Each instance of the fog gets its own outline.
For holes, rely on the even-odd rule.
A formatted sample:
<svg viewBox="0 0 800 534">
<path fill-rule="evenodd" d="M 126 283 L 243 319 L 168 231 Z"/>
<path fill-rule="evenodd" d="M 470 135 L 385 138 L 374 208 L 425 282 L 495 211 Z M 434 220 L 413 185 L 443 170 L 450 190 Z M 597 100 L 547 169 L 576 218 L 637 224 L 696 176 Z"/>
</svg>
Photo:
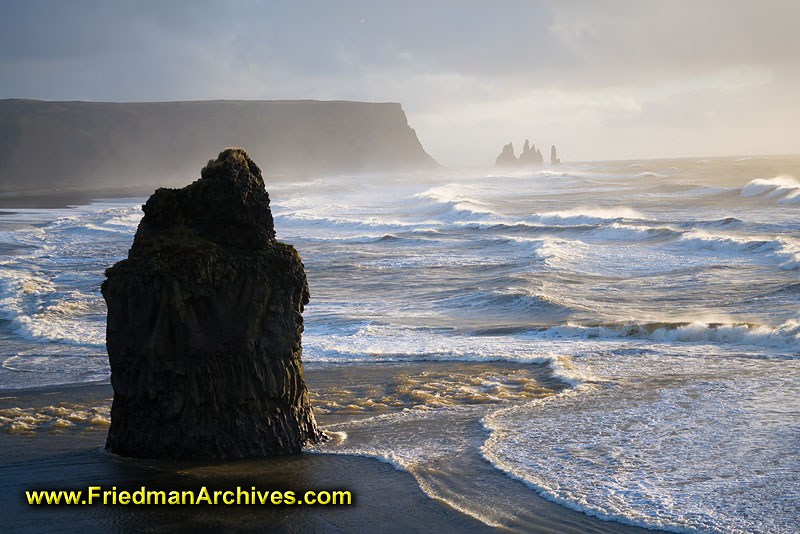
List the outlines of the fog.
<svg viewBox="0 0 800 534">
<path fill-rule="evenodd" d="M 426 150 L 444 166 L 490 165 L 508 140 L 519 149 L 526 137 L 542 148 L 556 143 L 564 161 L 634 158 L 797 153 L 800 142 L 800 105 L 800 62 L 795 32 L 800 20 L 799 1 L 733 1 L 727 0 L 652 2 L 415 1 L 391 2 L 356 1 L 102 2 L 33 2 L 3 2 L 0 24 L 0 98 L 31 98 L 53 100 L 136 101 L 215 99 L 336 99 L 401 103 Z"/>
</svg>

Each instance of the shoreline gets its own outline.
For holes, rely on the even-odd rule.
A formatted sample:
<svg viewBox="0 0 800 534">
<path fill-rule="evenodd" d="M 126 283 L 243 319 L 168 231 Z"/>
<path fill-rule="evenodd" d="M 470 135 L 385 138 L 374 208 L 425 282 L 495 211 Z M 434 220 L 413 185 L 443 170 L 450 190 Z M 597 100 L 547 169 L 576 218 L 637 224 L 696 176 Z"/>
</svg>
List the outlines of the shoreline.
<svg viewBox="0 0 800 534">
<path fill-rule="evenodd" d="M 382 532 L 403 532 L 426 529 L 444 532 L 494 532 L 491 528 L 429 499 L 419 490 L 410 474 L 395 471 L 391 466 L 370 459 L 334 455 L 304 454 L 253 459 L 222 463 L 191 463 L 132 460 L 117 457 L 94 447 L 0 467 L 4 482 L 0 495 L 7 505 L 8 518 L 5 523 L 11 531 L 40 532 L 66 531 L 173 532 L 193 532 L 199 529 L 274 532 L 370 532 L 372 524 L 380 524 Z M 181 491 L 198 491 L 203 485 L 210 491 L 255 486 L 259 491 L 292 490 L 300 494 L 308 490 L 319 491 L 347 490 L 353 493 L 353 504 L 349 506 L 294 507 L 287 505 L 184 505 L 180 506 L 152 505 L 31 506 L 24 501 L 24 491 L 31 489 L 85 490 L 89 485 L 133 491 L 145 486 L 148 490 Z"/>
<path fill-rule="evenodd" d="M 172 532 L 192 531 L 201 528 L 280 532 L 322 531 L 327 532 L 369 532 L 377 528 L 384 532 L 430 531 L 435 532 L 522 532 L 605 533 L 642 534 L 653 531 L 594 518 L 539 497 L 532 489 L 524 487 L 529 514 L 500 528 L 492 527 L 426 494 L 412 474 L 376 457 L 318 450 L 291 455 L 218 462 L 125 459 L 105 452 L 103 448 L 107 427 L 92 426 L 76 428 L 40 429 L 28 434 L 7 432 L 0 449 L 5 460 L 0 466 L 0 499 L 7 503 L 10 520 L 5 523 L 15 531 L 52 532 L 51 523 L 63 525 L 62 530 L 142 531 L 155 529 Z M 201 485 L 221 489 L 249 484 L 268 490 L 351 490 L 354 505 L 302 507 L 274 506 L 259 507 L 237 506 L 30 506 L 24 500 L 24 490 L 37 489 L 85 490 L 90 485 L 136 490 L 143 485 L 157 489 L 187 489 Z M 0 408 L 75 404 L 84 407 L 108 402 L 113 394 L 109 381 L 0 391 Z M 310 388 L 342 379 L 343 374 L 358 377 L 363 368 L 338 364 L 305 369 Z M 365 373 L 371 380 L 399 369 L 431 369 L 431 362 L 369 366 Z M 525 485 L 501 473 L 501 479 L 510 486 Z M 327 416 L 320 414 L 320 426 L 325 427 Z M 493 364 L 500 369 L 509 365 Z"/>
</svg>

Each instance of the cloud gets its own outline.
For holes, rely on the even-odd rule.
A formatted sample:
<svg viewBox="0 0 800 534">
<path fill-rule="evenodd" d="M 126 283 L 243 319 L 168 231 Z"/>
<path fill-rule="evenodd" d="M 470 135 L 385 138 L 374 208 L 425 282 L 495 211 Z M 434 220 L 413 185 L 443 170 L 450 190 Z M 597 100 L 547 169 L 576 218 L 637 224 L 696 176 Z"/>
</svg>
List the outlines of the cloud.
<svg viewBox="0 0 800 534">
<path fill-rule="evenodd" d="M 418 1 L 272 1 L 70 2 L 33 0 L 6 4 L 0 27 L 0 97 L 107 100 L 160 100 L 234 98 L 302 98 L 400 101 L 431 153 L 447 164 L 490 163 L 503 143 L 527 135 L 542 144 L 556 142 L 575 158 L 625 157 L 640 154 L 682 155 L 688 148 L 679 140 L 698 130 L 708 139 L 719 139 L 722 127 L 746 116 L 753 128 L 742 128 L 740 139 L 726 145 L 710 142 L 690 146 L 695 152 L 740 150 L 743 143 L 783 152 L 800 145 L 798 136 L 773 118 L 796 123 L 800 116 L 790 95 L 800 79 L 794 32 L 800 17 L 800 3 L 791 0 L 754 2 L 735 0 L 648 2 L 632 1 Z M 679 121 L 689 134 L 680 135 Z"/>
</svg>

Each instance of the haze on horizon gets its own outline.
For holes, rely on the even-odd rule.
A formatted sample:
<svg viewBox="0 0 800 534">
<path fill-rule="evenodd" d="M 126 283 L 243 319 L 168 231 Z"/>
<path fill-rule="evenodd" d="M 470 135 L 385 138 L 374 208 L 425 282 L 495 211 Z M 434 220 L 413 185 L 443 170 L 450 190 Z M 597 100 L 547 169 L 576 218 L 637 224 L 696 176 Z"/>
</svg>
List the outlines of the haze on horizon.
<svg viewBox="0 0 800 534">
<path fill-rule="evenodd" d="M 0 21 L 0 97 L 51 100 L 138 101 L 230 99 L 303 99 L 401 102 L 425 149 L 444 166 L 490 165 L 508 140 L 519 150 L 527 137 L 545 152 L 554 143 L 564 161 L 674 157 L 798 153 L 800 145 L 800 59 L 795 33 L 800 21 L 800 2 L 789 0 L 744 1 L 732 0 L 645 2 L 631 0 L 593 1 L 439 1 L 284 1 L 160 2 L 36 1 L 3 3 Z"/>
</svg>

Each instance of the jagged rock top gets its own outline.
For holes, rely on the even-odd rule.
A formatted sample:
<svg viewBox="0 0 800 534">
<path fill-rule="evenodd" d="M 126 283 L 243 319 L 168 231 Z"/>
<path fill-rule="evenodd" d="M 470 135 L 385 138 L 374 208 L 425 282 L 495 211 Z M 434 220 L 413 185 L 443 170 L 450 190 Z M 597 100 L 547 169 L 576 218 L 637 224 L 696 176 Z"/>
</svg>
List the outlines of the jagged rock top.
<svg viewBox="0 0 800 534">
<path fill-rule="evenodd" d="M 500 155 L 496 158 L 496 166 L 500 167 L 507 166 L 514 166 L 518 164 L 518 160 L 514 153 L 513 143 L 509 142 L 508 144 L 504 146 L 502 151 Z"/>
<path fill-rule="evenodd" d="M 315 422 L 302 366 L 303 307 L 309 300 L 309 290 L 301 257 L 291 245 L 276 241 L 269 201 L 260 170 L 243 149 L 229 147 L 203 169 L 200 179 L 181 189 L 158 189 L 148 201 L 129 256 L 108 269 L 101 290 L 108 309 L 106 338 L 114 397 L 106 448 L 120 455 L 147 458 L 225 459 L 299 452 L 305 443 L 325 439 Z"/>
<path fill-rule="evenodd" d="M 130 255 L 152 254 L 154 250 L 177 244 L 184 245 L 194 240 L 206 241 L 225 248 L 260 250 L 275 242 L 275 235 L 273 219 L 269 206 L 270 201 L 260 169 L 243 148 L 227 148 L 221 152 L 216 160 L 210 160 L 201 173 L 201 178 L 181 189 L 159 188 L 143 206 L 144 216 L 139 226 Z M 182 242 L 164 239 L 164 235 L 170 235 Z"/>
</svg>

